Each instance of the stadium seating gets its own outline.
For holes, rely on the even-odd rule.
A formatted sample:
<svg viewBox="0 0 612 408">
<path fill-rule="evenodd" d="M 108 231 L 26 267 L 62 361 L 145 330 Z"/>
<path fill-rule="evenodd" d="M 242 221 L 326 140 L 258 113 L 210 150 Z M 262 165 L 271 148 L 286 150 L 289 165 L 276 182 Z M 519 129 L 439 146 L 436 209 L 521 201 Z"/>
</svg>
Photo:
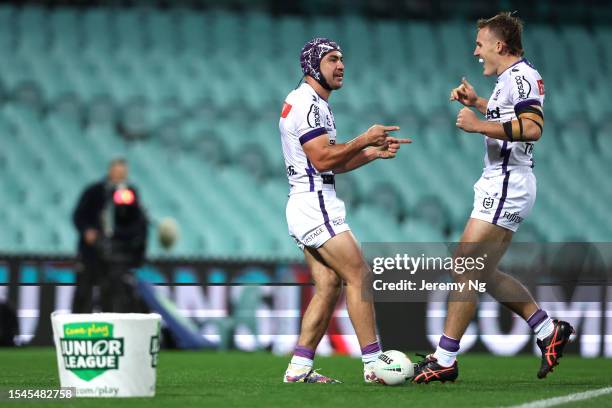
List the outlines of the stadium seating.
<svg viewBox="0 0 612 408">
<path fill-rule="evenodd" d="M 83 186 L 103 176 L 108 160 L 119 155 L 129 158 L 132 179 L 139 187 L 153 224 L 165 216 L 177 218 L 181 236 L 175 248 L 165 252 L 158 244 L 152 227 L 149 254 L 156 256 L 191 256 L 300 259 L 300 254 L 287 234 L 284 210 L 288 190 L 278 132 L 278 118 L 283 99 L 302 77 L 297 57 L 302 44 L 315 35 L 338 39 L 345 51 L 346 84 L 331 100 L 341 142 L 354 137 L 376 122 L 401 125 L 400 135 L 415 139 L 394 161 L 379 162 L 338 178 L 338 190 L 347 200 L 349 222 L 361 242 L 402 241 L 424 242 L 457 239 L 472 207 L 472 184 L 480 175 L 483 150 L 482 138 L 456 131 L 453 120 L 460 106 L 448 103 L 448 91 L 465 75 L 483 96 L 494 86 L 492 80 L 481 76 L 481 66 L 472 58 L 474 25 L 462 20 L 445 22 L 369 20 L 363 17 L 311 18 L 273 16 L 260 12 L 142 8 L 79 8 L 0 5 L 0 45 L 5 52 L 0 62 L 0 192 L 3 198 L 0 219 L 6 227 L 0 237 L 0 252 L 73 253 L 76 237 L 71 225 L 71 212 Z M 532 24 L 525 31 L 526 56 L 539 68 L 546 82 L 546 130 L 535 151 L 539 196 L 524 239 L 612 241 L 612 222 L 608 207 L 612 194 L 609 176 L 612 171 L 612 98 L 605 84 L 612 73 L 612 33 L 609 27 L 555 26 Z"/>
</svg>

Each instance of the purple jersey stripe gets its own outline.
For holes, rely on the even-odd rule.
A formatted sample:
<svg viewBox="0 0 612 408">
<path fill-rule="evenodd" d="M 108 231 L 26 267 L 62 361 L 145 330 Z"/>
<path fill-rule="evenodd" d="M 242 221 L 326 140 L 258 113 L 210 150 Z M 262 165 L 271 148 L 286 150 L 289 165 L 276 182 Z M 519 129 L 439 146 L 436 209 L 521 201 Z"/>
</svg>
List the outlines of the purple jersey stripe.
<svg viewBox="0 0 612 408">
<path fill-rule="evenodd" d="M 529 106 L 536 105 L 541 106 L 541 104 L 539 100 L 535 99 L 529 99 L 518 102 L 514 107 L 515 114 L 520 111 L 520 109 L 524 108 L 525 106 Z"/>
<path fill-rule="evenodd" d="M 508 141 L 504 141 L 500 152 L 500 156 L 503 158 L 502 167 L 502 173 L 506 173 L 507 171 L 507 167 L 509 160 L 511 154 L 512 148 L 507 148 Z"/>
<path fill-rule="evenodd" d="M 315 170 L 309 160 L 307 158 L 307 164 L 308 168 L 305 169 L 307 174 L 309 178 L 309 190 L 310 192 L 314 192 L 314 178 Z"/>
<path fill-rule="evenodd" d="M 320 127 L 309 131 L 303 135 L 299 137 L 300 144 L 303 145 L 307 142 L 317 137 L 327 133 L 327 131 L 324 127 Z"/>
<path fill-rule="evenodd" d="M 504 178 L 501 197 L 500 198 L 492 223 L 495 225 L 497 225 L 504 204 L 507 196 L 508 184 L 509 181 L 510 171 L 508 171 L 505 176 Z"/>
<path fill-rule="evenodd" d="M 320 209 L 321 209 L 323 216 L 325 225 L 331 237 L 333 237 L 336 235 L 330 224 L 329 219 L 328 213 L 327 213 L 324 202 L 323 194 L 321 190 L 319 190 L 318 193 Z"/>
</svg>

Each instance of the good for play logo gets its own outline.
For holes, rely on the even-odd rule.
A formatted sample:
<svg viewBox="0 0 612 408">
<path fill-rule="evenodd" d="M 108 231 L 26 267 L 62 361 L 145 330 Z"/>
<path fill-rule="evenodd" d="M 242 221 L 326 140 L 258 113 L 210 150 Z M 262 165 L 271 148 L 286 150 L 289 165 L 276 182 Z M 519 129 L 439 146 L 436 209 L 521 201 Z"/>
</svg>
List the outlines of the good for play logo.
<svg viewBox="0 0 612 408">
<path fill-rule="evenodd" d="M 113 338 L 113 324 L 102 322 L 80 322 L 78 323 L 68 323 L 63 325 L 63 333 L 64 337 L 60 339 L 61 352 L 65 368 L 73 373 L 84 381 L 90 381 L 110 369 L 118 369 L 120 358 L 124 353 L 124 338 Z"/>
</svg>

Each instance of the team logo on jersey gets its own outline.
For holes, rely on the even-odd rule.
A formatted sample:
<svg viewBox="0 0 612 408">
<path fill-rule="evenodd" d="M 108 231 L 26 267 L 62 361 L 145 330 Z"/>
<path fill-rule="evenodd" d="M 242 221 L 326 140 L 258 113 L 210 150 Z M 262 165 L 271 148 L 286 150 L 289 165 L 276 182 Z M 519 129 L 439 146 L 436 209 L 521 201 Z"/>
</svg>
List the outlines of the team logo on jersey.
<svg viewBox="0 0 612 408">
<path fill-rule="evenodd" d="M 502 89 L 498 89 L 495 94 L 493 98 L 491 98 L 495 101 L 497 101 Z"/>
<path fill-rule="evenodd" d="M 291 105 L 286 102 L 284 102 L 281 113 L 281 117 L 283 118 L 287 118 L 288 115 L 292 108 L 292 105 Z"/>
<path fill-rule="evenodd" d="M 328 117 L 327 115 L 326 120 L 326 127 L 328 128 L 332 128 L 333 130 L 333 124 L 329 115 Z"/>
<path fill-rule="evenodd" d="M 542 79 L 538 80 L 537 79 L 538 90 L 540 95 L 544 95 L 545 93 L 544 83 Z"/>
<path fill-rule="evenodd" d="M 523 76 L 516 76 L 515 79 L 518 91 L 518 95 L 519 99 L 525 99 L 529 96 L 532 89 L 531 85 L 527 79 Z M 526 89 L 526 86 L 528 86 L 528 89 Z"/>
<path fill-rule="evenodd" d="M 486 209 L 490 209 L 492 208 L 494 203 L 494 199 L 490 197 L 485 197 L 483 200 L 483 208 Z"/>
<path fill-rule="evenodd" d="M 287 176 L 293 176 L 297 175 L 297 173 L 294 167 L 294 166 L 291 165 L 286 168 Z"/>
<path fill-rule="evenodd" d="M 316 104 L 311 104 L 307 117 L 307 121 L 308 125 L 312 128 L 317 128 L 321 127 L 321 118 L 319 106 Z"/>
</svg>

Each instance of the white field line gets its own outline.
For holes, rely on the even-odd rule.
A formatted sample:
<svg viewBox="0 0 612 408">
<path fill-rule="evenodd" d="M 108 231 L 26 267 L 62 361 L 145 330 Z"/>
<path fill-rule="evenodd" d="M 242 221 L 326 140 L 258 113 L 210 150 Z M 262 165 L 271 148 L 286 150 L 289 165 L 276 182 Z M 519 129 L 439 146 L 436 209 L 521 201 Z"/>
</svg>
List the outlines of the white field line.
<svg viewBox="0 0 612 408">
<path fill-rule="evenodd" d="M 606 387 L 604 388 L 596 389 L 583 392 L 575 393 L 564 396 L 557 397 L 546 399 L 538 400 L 508 407 L 509 408 L 546 408 L 555 406 L 589 399 L 612 393 L 612 387 Z"/>
</svg>

